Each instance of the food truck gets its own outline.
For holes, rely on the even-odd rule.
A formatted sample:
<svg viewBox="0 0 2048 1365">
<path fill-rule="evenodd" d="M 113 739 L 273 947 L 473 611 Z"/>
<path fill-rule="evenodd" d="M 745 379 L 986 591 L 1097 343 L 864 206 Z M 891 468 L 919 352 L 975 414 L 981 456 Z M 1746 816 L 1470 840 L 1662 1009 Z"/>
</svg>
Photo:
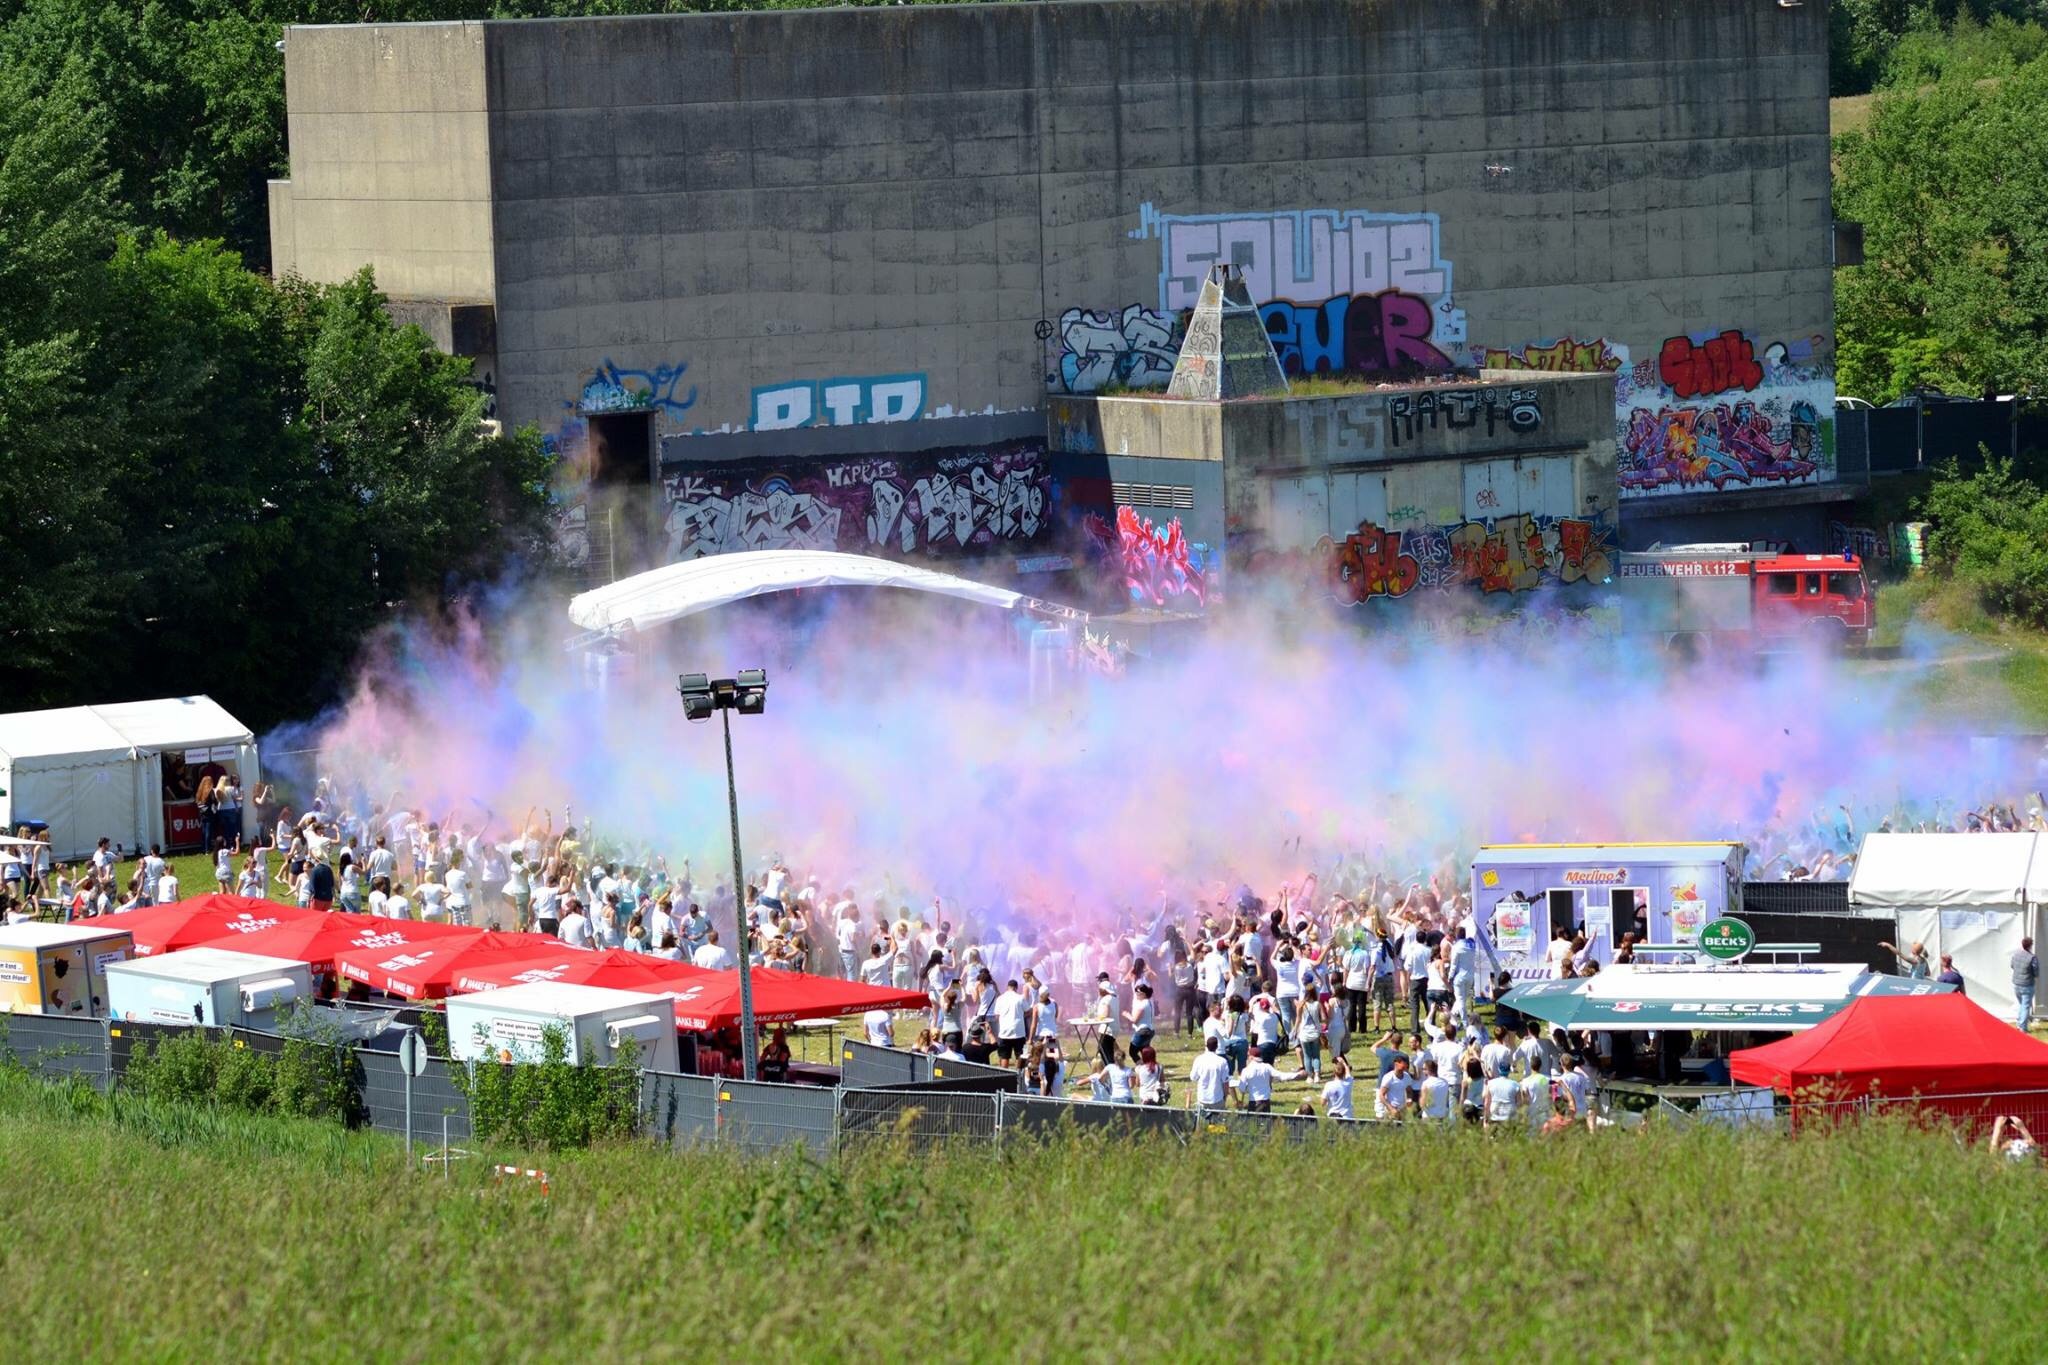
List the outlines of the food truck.
<svg viewBox="0 0 2048 1365">
<path fill-rule="evenodd" d="M 1498 966 L 1521 981 L 1549 976 L 1545 952 L 1558 931 L 1584 931 L 1591 954 L 1605 965 L 1624 934 L 1634 930 L 1646 945 L 1686 946 L 1696 943 L 1702 926 L 1724 915 L 1740 915 L 1745 845 L 1734 841 L 1593 844 L 1587 843 L 1486 845 L 1480 848 L 1470 867 L 1473 916 Z"/>
</svg>

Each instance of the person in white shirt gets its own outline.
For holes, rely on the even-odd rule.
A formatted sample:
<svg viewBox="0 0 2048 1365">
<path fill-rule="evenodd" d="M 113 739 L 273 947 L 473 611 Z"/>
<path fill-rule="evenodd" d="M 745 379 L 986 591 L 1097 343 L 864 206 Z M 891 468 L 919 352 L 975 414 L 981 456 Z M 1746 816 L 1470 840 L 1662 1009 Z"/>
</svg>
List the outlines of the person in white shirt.
<svg viewBox="0 0 2048 1365">
<path fill-rule="evenodd" d="M 470 921 L 470 886 L 469 873 L 463 865 L 462 855 L 458 854 L 451 859 L 451 864 L 444 875 L 445 897 L 449 921 L 458 925 L 468 925 Z"/>
<path fill-rule="evenodd" d="M 881 1047 L 894 1047 L 893 1020 L 891 1012 L 886 1010 L 873 1010 L 867 1012 L 863 1017 L 866 1040 L 870 1045 Z M 700 958 L 708 949 L 716 946 L 715 930 L 712 939 L 704 949 L 699 949 Z M 705 965 L 700 961 L 698 965 Z"/>
<path fill-rule="evenodd" d="M 1038 1006 L 1034 1016 L 1035 1036 L 1044 1039 L 1058 1040 L 1060 1019 L 1058 1007 L 1050 986 L 1042 986 L 1039 991 Z"/>
<path fill-rule="evenodd" d="M 842 978 L 851 981 L 859 979 L 859 963 L 856 951 L 859 932 L 857 910 L 850 899 L 841 902 L 837 910 L 834 930 L 836 946 L 842 968 Z"/>
<path fill-rule="evenodd" d="M 860 978 L 863 983 L 872 986 L 883 987 L 889 984 L 891 961 L 885 954 L 885 945 L 878 941 L 871 944 L 870 955 L 860 966 Z"/>
<path fill-rule="evenodd" d="M 1424 1061 L 1419 1096 L 1419 1116 L 1426 1123 L 1448 1123 L 1452 1115 L 1453 1101 L 1453 1086 L 1442 1076 L 1434 1058 Z"/>
<path fill-rule="evenodd" d="M 722 971 L 732 969 L 736 966 L 736 961 L 730 951 L 721 946 L 716 929 L 708 934 L 705 944 L 696 950 L 691 959 L 695 966 L 708 970 Z"/>
<path fill-rule="evenodd" d="M 1190 1069 L 1190 1106 L 1200 1108 L 1221 1108 L 1225 1103 L 1230 1083 L 1229 1066 L 1221 1054 L 1219 1038 L 1213 1034 L 1204 1037 L 1204 1052 L 1197 1055 Z"/>
<path fill-rule="evenodd" d="M 1273 1086 L 1278 1082 L 1301 1080 L 1303 1072 L 1281 1073 L 1262 1057 L 1254 1055 L 1230 1085 L 1239 1092 L 1249 1112 L 1271 1112 Z"/>
<path fill-rule="evenodd" d="M 1230 1036 L 1230 1028 L 1224 1017 L 1224 1001 L 1219 997 L 1212 1000 L 1208 1007 L 1208 1016 L 1203 1022 L 1201 1032 L 1205 1041 L 1214 1040 L 1219 1051 L 1225 1047 Z"/>
<path fill-rule="evenodd" d="M 232 856 L 224 841 L 217 841 L 217 846 L 214 857 L 214 873 L 218 892 L 227 893 L 234 878 Z"/>
<path fill-rule="evenodd" d="M 153 897 L 157 904 L 168 904 L 176 902 L 179 898 L 180 887 L 175 871 L 166 863 L 157 881 Z"/>
<path fill-rule="evenodd" d="M 1576 1053 L 1567 1053 L 1561 1059 L 1562 1069 L 1557 1079 L 1561 1088 L 1572 1107 L 1572 1118 L 1583 1118 L 1588 1115 L 1591 1086 L 1590 1078 L 1581 1068 L 1581 1060 Z"/>
<path fill-rule="evenodd" d="M 997 1044 L 996 1057 L 1003 1062 L 1013 1063 L 1021 1058 L 1028 1035 L 1027 1015 L 1029 1004 L 1019 989 L 1019 982 L 1012 978 L 995 1000 L 993 1009 Z"/>
<path fill-rule="evenodd" d="M 593 927 L 580 901 L 572 898 L 566 902 L 566 910 L 559 923 L 558 934 L 565 946 L 587 950 L 593 946 Z"/>
<path fill-rule="evenodd" d="M 1508 1030 L 1504 1027 L 1495 1027 L 1492 1038 L 1481 1050 L 1480 1058 L 1484 1074 L 1488 1077 L 1508 1072 L 1512 1067 L 1514 1054 L 1508 1043 Z"/>
<path fill-rule="evenodd" d="M 396 920 L 409 920 L 411 916 L 409 905 L 404 894 L 405 887 L 401 884 L 394 888 L 384 903 L 384 917 Z"/>
<path fill-rule="evenodd" d="M 1333 1076 L 1322 1088 L 1322 1098 L 1326 1114 L 1333 1119 L 1350 1119 L 1354 1118 L 1353 1105 L 1354 1080 L 1348 1062 L 1340 1057 L 1333 1061 Z"/>
<path fill-rule="evenodd" d="M 1424 1013 L 1428 989 L 1428 975 L 1433 956 L 1431 948 L 1416 935 L 1411 934 L 1402 952 L 1401 959 L 1406 994 L 1411 1016 L 1410 1031 L 1418 1029 Z"/>
<path fill-rule="evenodd" d="M 440 922 L 444 917 L 443 899 L 445 894 L 445 888 L 439 883 L 429 880 L 420 883 L 416 889 L 416 893 L 419 903 L 419 918 L 425 922 Z"/>
<path fill-rule="evenodd" d="M 1428 1058 L 1436 1062 L 1439 1075 L 1452 1075 L 1458 1072 L 1463 1050 L 1456 1038 L 1447 1035 L 1439 1037 L 1427 1047 Z"/>
<path fill-rule="evenodd" d="M 1408 1058 L 1398 1055 L 1394 1060 L 1393 1068 L 1379 1079 L 1376 1095 L 1376 1116 L 1383 1120 L 1401 1120 L 1414 1100 L 1417 1085 L 1414 1077 L 1408 1068 Z"/>
</svg>

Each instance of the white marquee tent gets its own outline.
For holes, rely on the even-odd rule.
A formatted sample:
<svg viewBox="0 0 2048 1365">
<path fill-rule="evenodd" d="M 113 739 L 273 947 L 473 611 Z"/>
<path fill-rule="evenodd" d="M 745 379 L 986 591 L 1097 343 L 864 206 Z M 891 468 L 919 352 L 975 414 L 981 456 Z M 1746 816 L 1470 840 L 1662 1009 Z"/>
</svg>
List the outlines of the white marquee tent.
<svg viewBox="0 0 2048 1365">
<path fill-rule="evenodd" d="M 154 843 L 167 844 L 167 820 L 176 818 L 178 802 L 165 789 L 166 773 L 215 765 L 237 774 L 246 792 L 261 779 L 255 738 L 249 729 L 207 696 L 0 714 L 0 823 L 10 832 L 19 821 L 36 820 L 48 824 L 53 856 L 63 860 L 88 853 L 102 836 L 134 849 Z"/>
<path fill-rule="evenodd" d="M 2024 936 L 2041 941 L 2044 906 L 2048 906 L 2048 837 L 2020 831 L 2016 833 L 1872 833 L 1864 839 L 1850 883 L 1849 904 L 1861 916 L 1895 921 L 1895 945 L 1923 942 L 1936 962 L 1947 953 L 1966 980 L 1966 995 L 1995 1014 L 2011 1019 L 2018 1004 L 2010 980 L 2009 958 Z"/>
</svg>

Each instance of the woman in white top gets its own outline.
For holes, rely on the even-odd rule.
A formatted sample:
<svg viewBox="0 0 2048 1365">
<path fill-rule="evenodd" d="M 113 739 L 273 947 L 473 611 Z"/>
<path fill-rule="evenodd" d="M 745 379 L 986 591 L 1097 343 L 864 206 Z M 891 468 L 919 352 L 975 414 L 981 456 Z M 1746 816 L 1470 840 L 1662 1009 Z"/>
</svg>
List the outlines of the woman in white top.
<svg viewBox="0 0 2048 1365">
<path fill-rule="evenodd" d="M 451 855 L 450 864 L 443 879 L 446 890 L 446 902 L 450 923 L 467 926 L 470 922 L 470 874 L 463 865 L 463 855 L 459 852 Z"/>
<path fill-rule="evenodd" d="M 412 918 L 409 905 L 404 894 L 405 887 L 401 884 L 394 887 L 392 892 L 384 904 L 384 913 L 386 917 L 396 920 L 408 920 Z"/>
<path fill-rule="evenodd" d="M 439 883 L 432 880 L 426 880 L 419 884 L 416 891 L 419 904 L 419 919 L 428 922 L 441 922 L 444 917 L 443 900 L 446 891 Z"/>
<path fill-rule="evenodd" d="M 1273 969 L 1276 985 L 1274 993 L 1283 1027 L 1290 1033 L 1294 1032 L 1302 994 L 1302 964 L 1296 954 L 1292 944 L 1284 942 L 1274 951 Z"/>
<path fill-rule="evenodd" d="M 1091 1099 L 1121 1104 L 1133 1104 L 1132 1070 L 1123 1064 L 1121 1052 L 1112 1046 L 1109 1054 L 1096 1071 L 1077 1081 L 1076 1086 L 1087 1084 L 1091 1090 Z"/>
<path fill-rule="evenodd" d="M 1333 1063 L 1333 1078 L 1323 1085 L 1322 1097 L 1327 1115 L 1334 1119 L 1350 1119 L 1354 1117 L 1353 1104 L 1353 1092 L 1354 1082 L 1348 1062 L 1339 1056 Z"/>
<path fill-rule="evenodd" d="M 361 877 L 353 858 L 343 862 L 339 884 L 338 899 L 343 910 L 354 913 L 361 911 L 363 895 Z"/>
<path fill-rule="evenodd" d="M 1133 1082 L 1139 1104 L 1149 1106 L 1165 1105 L 1167 1095 L 1167 1087 L 1165 1073 L 1157 1061 L 1155 1049 L 1147 1045 L 1140 1054 L 1140 1062 L 1136 1068 Z"/>
<path fill-rule="evenodd" d="M 266 878 L 263 871 L 256 865 L 253 855 L 245 856 L 243 868 L 238 885 L 238 891 L 242 896 L 261 899 L 264 895 Z"/>
</svg>

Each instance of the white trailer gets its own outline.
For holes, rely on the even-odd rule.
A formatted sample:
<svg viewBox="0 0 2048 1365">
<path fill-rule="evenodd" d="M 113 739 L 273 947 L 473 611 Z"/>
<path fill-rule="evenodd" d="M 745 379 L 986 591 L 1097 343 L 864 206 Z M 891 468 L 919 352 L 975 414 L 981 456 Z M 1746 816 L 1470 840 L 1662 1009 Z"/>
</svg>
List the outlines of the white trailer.
<svg viewBox="0 0 2048 1365">
<path fill-rule="evenodd" d="M 610 1064 L 627 1038 L 636 1044 L 639 1067 L 670 1072 L 677 1069 L 677 1039 L 673 1000 L 669 997 L 576 984 L 537 982 L 449 997 L 446 1003 L 450 1054 L 454 1059 L 529 1062 L 541 1060 L 545 1030 L 552 1025 L 563 1030 L 570 1064 L 583 1064 L 586 1052 L 598 1065 Z"/>
<path fill-rule="evenodd" d="M 204 946 L 106 965 L 108 1018 L 121 1021 L 273 1029 L 283 1009 L 313 996 L 311 972 L 307 963 Z"/>
</svg>

